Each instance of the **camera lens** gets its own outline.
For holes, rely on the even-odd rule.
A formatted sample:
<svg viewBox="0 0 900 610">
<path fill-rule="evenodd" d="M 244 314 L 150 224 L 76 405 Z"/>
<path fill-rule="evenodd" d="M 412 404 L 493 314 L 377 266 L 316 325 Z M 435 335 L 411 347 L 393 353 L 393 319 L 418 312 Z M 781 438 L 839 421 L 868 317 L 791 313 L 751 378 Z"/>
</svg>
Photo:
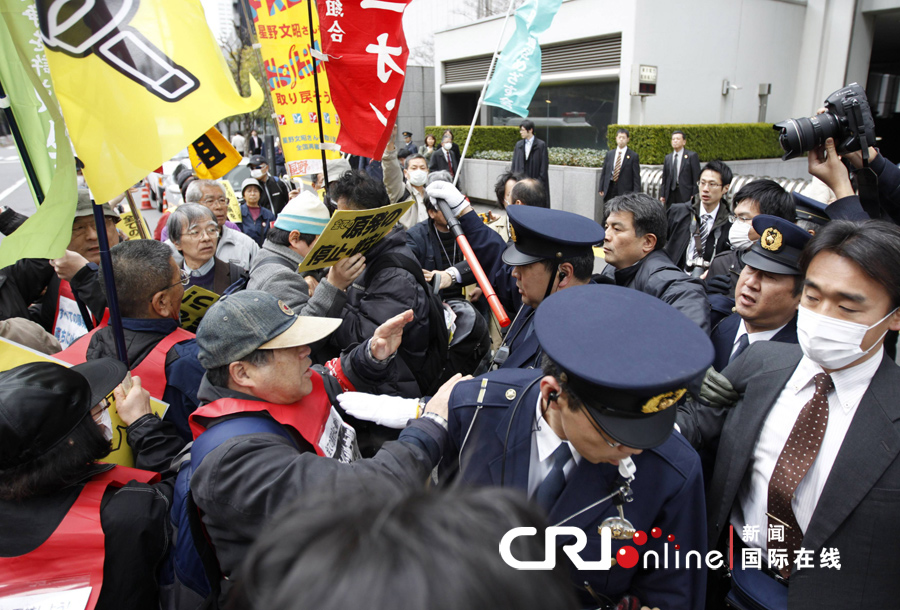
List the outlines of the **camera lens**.
<svg viewBox="0 0 900 610">
<path fill-rule="evenodd" d="M 827 138 L 831 137 L 838 139 L 841 133 L 840 125 L 836 116 L 829 112 L 807 118 L 790 119 L 776 124 L 772 127 L 780 131 L 779 142 L 785 153 L 781 159 L 786 160 L 794 158 L 824 143 Z"/>
</svg>

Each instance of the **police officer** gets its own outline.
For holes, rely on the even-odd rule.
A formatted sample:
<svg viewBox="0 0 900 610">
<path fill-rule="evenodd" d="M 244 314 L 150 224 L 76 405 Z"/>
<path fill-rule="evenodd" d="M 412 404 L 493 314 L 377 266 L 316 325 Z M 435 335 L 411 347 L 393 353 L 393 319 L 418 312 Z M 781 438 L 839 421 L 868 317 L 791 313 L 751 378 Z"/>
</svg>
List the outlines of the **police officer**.
<svg viewBox="0 0 900 610">
<path fill-rule="evenodd" d="M 699 458 L 682 436 L 673 432 L 677 402 L 685 392 L 685 384 L 707 368 L 713 359 L 712 345 L 704 332 L 679 311 L 649 295 L 622 287 L 589 285 L 571 288 L 549 297 L 534 315 L 534 332 L 544 352 L 542 370 L 500 370 L 456 385 L 449 399 L 450 447 L 445 455 L 443 471 L 449 477 L 458 466 L 457 476 L 467 483 L 519 488 L 548 512 L 550 524 L 581 528 L 587 535 L 587 546 L 579 553 L 584 562 L 602 559 L 600 528 L 606 525 L 620 534 L 612 543 L 612 555 L 626 564 L 618 549 L 627 545 L 637 549 L 641 559 L 634 567 L 613 566 L 610 571 L 570 571 L 583 603 L 611 607 L 626 595 L 637 597 L 642 605 L 662 608 L 703 609 L 705 590 L 705 567 L 684 569 L 684 556 L 691 550 L 706 555 L 704 494 Z M 628 495 L 628 486 L 619 492 L 629 476 L 633 501 L 618 510 L 615 500 Z M 683 567 L 675 568 L 675 544 Z M 560 537 L 556 544 L 570 544 L 573 537 Z M 655 564 L 650 550 L 659 554 L 659 568 Z M 633 530 L 643 532 L 632 541 Z"/>
</svg>

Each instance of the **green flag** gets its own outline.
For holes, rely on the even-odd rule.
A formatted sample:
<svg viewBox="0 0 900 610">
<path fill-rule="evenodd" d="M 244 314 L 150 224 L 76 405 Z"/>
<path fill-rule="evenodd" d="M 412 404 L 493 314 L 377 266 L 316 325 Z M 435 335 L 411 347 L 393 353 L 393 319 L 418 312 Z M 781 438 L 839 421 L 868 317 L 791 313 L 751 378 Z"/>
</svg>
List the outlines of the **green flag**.
<svg viewBox="0 0 900 610">
<path fill-rule="evenodd" d="M 29 157 L 45 197 L 43 204 L 20 228 L 0 243 L 0 269 L 22 258 L 56 258 L 62 255 L 69 243 L 77 198 L 74 159 L 58 104 L 51 90 L 51 82 L 40 34 L 36 9 L 32 1 L 0 0 L 0 54 L 4 59 L 0 64 L 0 79 L 25 145 L 19 152 L 21 158 Z"/>
</svg>

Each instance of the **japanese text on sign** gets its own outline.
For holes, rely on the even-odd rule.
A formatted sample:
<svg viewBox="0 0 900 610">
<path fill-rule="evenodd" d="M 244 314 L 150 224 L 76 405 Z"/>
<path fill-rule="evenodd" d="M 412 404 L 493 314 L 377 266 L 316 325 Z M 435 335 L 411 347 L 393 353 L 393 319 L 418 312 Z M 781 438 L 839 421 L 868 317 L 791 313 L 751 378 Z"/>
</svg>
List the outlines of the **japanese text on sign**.
<svg viewBox="0 0 900 610">
<path fill-rule="evenodd" d="M 182 328 L 191 332 L 196 332 L 198 326 L 208 309 L 219 299 L 219 295 L 198 286 L 192 286 L 184 292 L 180 312 L 180 320 Z"/>
</svg>

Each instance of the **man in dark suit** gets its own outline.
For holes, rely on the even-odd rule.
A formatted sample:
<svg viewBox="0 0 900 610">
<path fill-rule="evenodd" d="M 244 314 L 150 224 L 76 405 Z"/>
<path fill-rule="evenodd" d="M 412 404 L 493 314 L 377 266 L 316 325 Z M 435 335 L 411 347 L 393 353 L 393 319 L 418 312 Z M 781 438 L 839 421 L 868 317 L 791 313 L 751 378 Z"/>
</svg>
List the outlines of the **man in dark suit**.
<svg viewBox="0 0 900 610">
<path fill-rule="evenodd" d="M 520 134 L 521 138 L 515 145 L 511 167 L 511 172 L 523 172 L 527 177 L 539 180 L 543 185 L 547 199 L 547 207 L 549 207 L 549 180 L 548 175 L 549 161 L 548 150 L 545 142 L 537 138 L 534 134 L 534 122 L 525 119 L 520 125 Z"/>
<path fill-rule="evenodd" d="M 550 523 L 578 528 L 586 533 L 586 546 L 579 552 L 583 561 L 603 560 L 600 529 L 611 525 L 611 518 L 624 525 L 621 535 L 612 541 L 611 552 L 621 564 L 608 570 L 569 570 L 584 607 L 610 607 L 626 595 L 636 596 L 642 606 L 702 610 L 706 570 L 655 566 L 651 551 L 662 557 L 668 535 L 680 545 L 682 558 L 689 550 L 705 554 L 702 479 L 698 457 L 678 433 L 673 433 L 675 403 L 684 392 L 684 382 L 704 369 L 712 359 L 712 348 L 705 334 L 676 310 L 646 294 L 612 285 L 576 286 L 548 297 L 536 314 L 534 331 L 545 354 L 542 370 L 500 370 L 457 385 L 450 396 L 448 420 L 450 439 L 442 466 L 445 475 L 458 470 L 463 483 L 479 485 L 507 486 L 522 490 L 547 512 Z M 630 543 L 635 530 L 644 532 L 646 543 L 639 542 L 642 558 L 629 565 L 617 552 Z M 627 479 L 634 496 L 623 508 L 624 524 L 611 497 Z M 572 544 L 572 536 L 558 536 L 556 544 Z M 632 483 L 627 468 L 636 467 Z"/>
<path fill-rule="evenodd" d="M 798 609 L 893 606 L 900 597 L 899 558 L 900 522 L 895 518 L 900 492 L 900 369 L 882 350 L 886 331 L 900 329 L 900 227 L 881 221 L 852 222 L 831 221 L 807 244 L 799 263 L 806 275 L 798 318 L 798 346 L 769 341 L 752 346 L 726 367 L 716 384 L 705 382 L 703 394 L 715 405 L 738 404 L 725 412 L 691 403 L 678 413 L 678 426 L 694 447 L 718 440 L 720 446 L 708 495 L 709 547 L 724 549 L 734 526 L 736 544 L 747 548 L 735 550 L 730 598 L 762 597 L 766 607 Z"/>
<path fill-rule="evenodd" d="M 689 202 L 693 196 L 698 194 L 698 182 L 700 178 L 700 163 L 697 153 L 684 148 L 686 141 L 683 131 L 677 130 L 672 133 L 671 143 L 674 153 L 665 156 L 660 194 L 660 201 L 666 204 Z"/>
<path fill-rule="evenodd" d="M 759 215 L 753 218 L 753 230 L 767 238 L 755 241 L 743 259 L 744 265 L 737 282 L 734 313 L 720 322 L 711 335 L 716 352 L 714 367 L 717 371 L 723 370 L 728 363 L 738 357 L 750 344 L 768 340 L 797 344 L 796 319 L 803 279 L 798 264 L 800 253 L 811 237 L 809 233 L 789 221 L 773 216 Z M 781 246 L 773 249 L 774 235 L 780 235 Z"/>
<path fill-rule="evenodd" d="M 459 163 L 460 158 L 458 153 L 453 148 L 452 137 L 445 134 L 443 138 L 441 148 L 434 151 L 429 166 L 429 171 L 433 172 L 445 170 L 450 172 L 451 176 L 455 176 Z"/>
<path fill-rule="evenodd" d="M 605 202 L 618 195 L 634 192 L 641 192 L 640 166 L 638 154 L 627 146 L 630 139 L 630 132 L 624 128 L 619 128 L 616 135 L 617 148 L 607 153 L 601 175 L 599 193 Z"/>
</svg>

